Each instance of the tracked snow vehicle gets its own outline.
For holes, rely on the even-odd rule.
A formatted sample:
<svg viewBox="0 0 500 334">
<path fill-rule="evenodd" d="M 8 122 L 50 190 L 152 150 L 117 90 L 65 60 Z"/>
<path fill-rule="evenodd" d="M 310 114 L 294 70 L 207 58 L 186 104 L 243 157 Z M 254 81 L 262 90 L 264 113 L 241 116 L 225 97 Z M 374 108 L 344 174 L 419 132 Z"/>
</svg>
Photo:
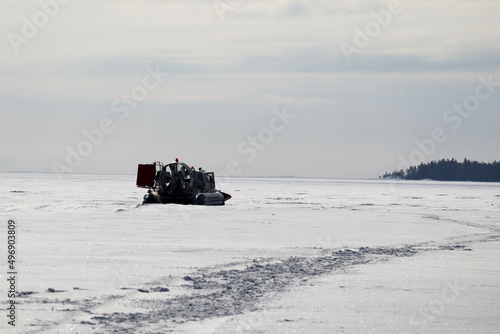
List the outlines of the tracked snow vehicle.
<svg viewBox="0 0 500 334">
<path fill-rule="evenodd" d="M 175 161 L 166 165 L 160 162 L 154 162 L 151 164 L 139 164 L 138 169 L 136 185 L 143 188 L 149 188 L 148 192 L 144 197 L 143 204 L 152 203 L 168 203 L 185 204 L 208 205 L 224 205 L 227 200 L 231 198 L 230 195 L 220 191 L 215 188 L 215 177 L 213 172 L 207 172 L 200 167 L 198 171 L 175 158 Z"/>
</svg>

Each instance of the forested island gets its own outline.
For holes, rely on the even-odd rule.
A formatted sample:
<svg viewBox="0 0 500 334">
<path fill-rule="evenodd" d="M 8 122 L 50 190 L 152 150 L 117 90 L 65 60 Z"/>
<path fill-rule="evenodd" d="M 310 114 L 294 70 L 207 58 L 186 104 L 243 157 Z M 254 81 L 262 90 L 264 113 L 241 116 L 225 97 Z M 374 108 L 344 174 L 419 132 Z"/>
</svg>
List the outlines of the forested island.
<svg viewBox="0 0 500 334">
<path fill-rule="evenodd" d="M 383 174 L 383 178 L 396 178 L 408 180 L 416 180 L 429 179 L 443 181 L 468 181 L 491 182 L 500 182 L 500 162 L 487 163 L 481 162 L 466 160 L 465 158 L 463 162 L 459 162 L 455 159 L 447 160 L 443 159 L 438 161 L 433 161 L 426 164 L 422 163 L 418 166 L 411 166 L 406 171 L 401 170 Z"/>
</svg>

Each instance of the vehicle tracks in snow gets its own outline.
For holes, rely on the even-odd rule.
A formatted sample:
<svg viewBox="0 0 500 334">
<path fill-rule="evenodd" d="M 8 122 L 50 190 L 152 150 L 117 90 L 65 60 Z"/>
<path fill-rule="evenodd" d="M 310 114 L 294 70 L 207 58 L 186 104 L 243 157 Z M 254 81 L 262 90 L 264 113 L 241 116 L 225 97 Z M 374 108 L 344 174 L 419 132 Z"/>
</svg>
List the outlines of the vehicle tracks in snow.
<svg viewBox="0 0 500 334">
<path fill-rule="evenodd" d="M 284 260 L 268 259 L 256 259 L 249 263 L 245 269 L 215 270 L 203 270 L 196 274 L 184 277 L 187 293 L 173 298 L 160 300 L 139 298 L 128 300 L 130 306 L 148 310 L 148 312 L 128 313 L 119 312 L 96 315 L 89 320 L 101 331 L 110 332 L 118 330 L 122 332 L 134 332 L 144 326 L 161 326 L 157 328 L 175 328 L 177 325 L 192 321 L 198 321 L 210 318 L 217 318 L 241 314 L 258 310 L 264 296 L 285 291 L 296 285 L 303 284 L 309 280 L 321 275 L 342 273 L 352 269 L 359 265 L 389 260 L 392 258 L 413 256 L 420 252 L 451 250 L 471 250 L 467 246 L 455 244 L 435 246 L 423 245 L 408 245 L 400 247 L 363 247 L 356 249 L 342 249 L 329 252 L 329 254 L 315 257 L 291 257 Z"/>
<path fill-rule="evenodd" d="M 436 243 L 432 241 L 398 247 L 362 247 L 355 249 L 346 248 L 331 250 L 323 249 L 319 256 L 302 256 L 283 259 L 271 258 L 267 259 L 261 258 L 239 264 L 232 263 L 225 267 L 203 269 L 184 277 L 164 277 L 148 283 L 150 287 L 120 289 L 122 294 L 105 297 L 79 304 L 78 300 L 64 302 L 73 306 L 68 315 L 56 323 L 39 324 L 37 332 L 69 325 L 81 332 L 120 332 L 124 333 L 151 332 L 151 328 L 166 330 L 173 330 L 178 326 L 187 322 L 219 318 L 255 311 L 261 308 L 266 296 L 286 291 L 321 275 L 346 273 L 360 265 L 385 261 L 400 257 L 410 257 L 422 252 L 437 251 L 473 251 L 467 244 L 479 242 L 498 241 L 500 236 L 491 232 L 487 234 L 476 234 L 451 239 L 446 243 Z M 31 294 L 23 298 L 25 303 L 40 303 L 35 299 L 30 300 Z M 58 303 L 46 299 L 43 303 Z"/>
</svg>

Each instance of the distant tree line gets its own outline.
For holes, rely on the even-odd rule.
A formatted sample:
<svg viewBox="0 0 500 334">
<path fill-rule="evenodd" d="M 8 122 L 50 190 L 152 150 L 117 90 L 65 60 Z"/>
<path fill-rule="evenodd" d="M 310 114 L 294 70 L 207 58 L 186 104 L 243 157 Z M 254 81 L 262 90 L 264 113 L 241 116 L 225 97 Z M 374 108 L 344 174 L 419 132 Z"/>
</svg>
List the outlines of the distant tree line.
<svg viewBox="0 0 500 334">
<path fill-rule="evenodd" d="M 418 166 L 411 166 L 406 171 L 401 170 L 383 174 L 383 178 L 398 178 L 408 180 L 417 180 L 428 179 L 444 181 L 469 181 L 492 182 L 500 182 L 500 162 L 487 163 L 467 160 L 467 159 L 460 163 L 455 159 L 447 160 L 443 159 L 438 161 L 433 161 L 426 164 L 422 163 Z"/>
</svg>

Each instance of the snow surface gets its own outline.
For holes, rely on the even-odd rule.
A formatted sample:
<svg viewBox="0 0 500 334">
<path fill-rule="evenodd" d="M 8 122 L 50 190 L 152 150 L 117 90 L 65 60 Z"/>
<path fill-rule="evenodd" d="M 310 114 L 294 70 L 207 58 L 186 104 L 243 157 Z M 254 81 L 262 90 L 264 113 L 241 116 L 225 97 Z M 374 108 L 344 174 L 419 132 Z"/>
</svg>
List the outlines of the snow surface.
<svg viewBox="0 0 500 334">
<path fill-rule="evenodd" d="M 7 255 L 6 250 L 7 220 L 15 220 L 17 227 L 17 318 L 15 330 L 8 326 L 5 314 L 0 319 L 0 333 L 100 333 L 104 332 L 159 333 L 170 332 L 195 333 L 500 333 L 500 251 L 500 183 L 488 183 L 379 180 L 345 180 L 274 178 L 229 178 L 217 183 L 218 188 L 234 196 L 225 206 L 140 205 L 146 190 L 135 187 L 135 176 L 37 174 L 33 173 L 2 173 L 0 177 L 0 209 L 4 226 L 1 235 L 1 301 L 4 312 L 7 304 Z"/>
</svg>

